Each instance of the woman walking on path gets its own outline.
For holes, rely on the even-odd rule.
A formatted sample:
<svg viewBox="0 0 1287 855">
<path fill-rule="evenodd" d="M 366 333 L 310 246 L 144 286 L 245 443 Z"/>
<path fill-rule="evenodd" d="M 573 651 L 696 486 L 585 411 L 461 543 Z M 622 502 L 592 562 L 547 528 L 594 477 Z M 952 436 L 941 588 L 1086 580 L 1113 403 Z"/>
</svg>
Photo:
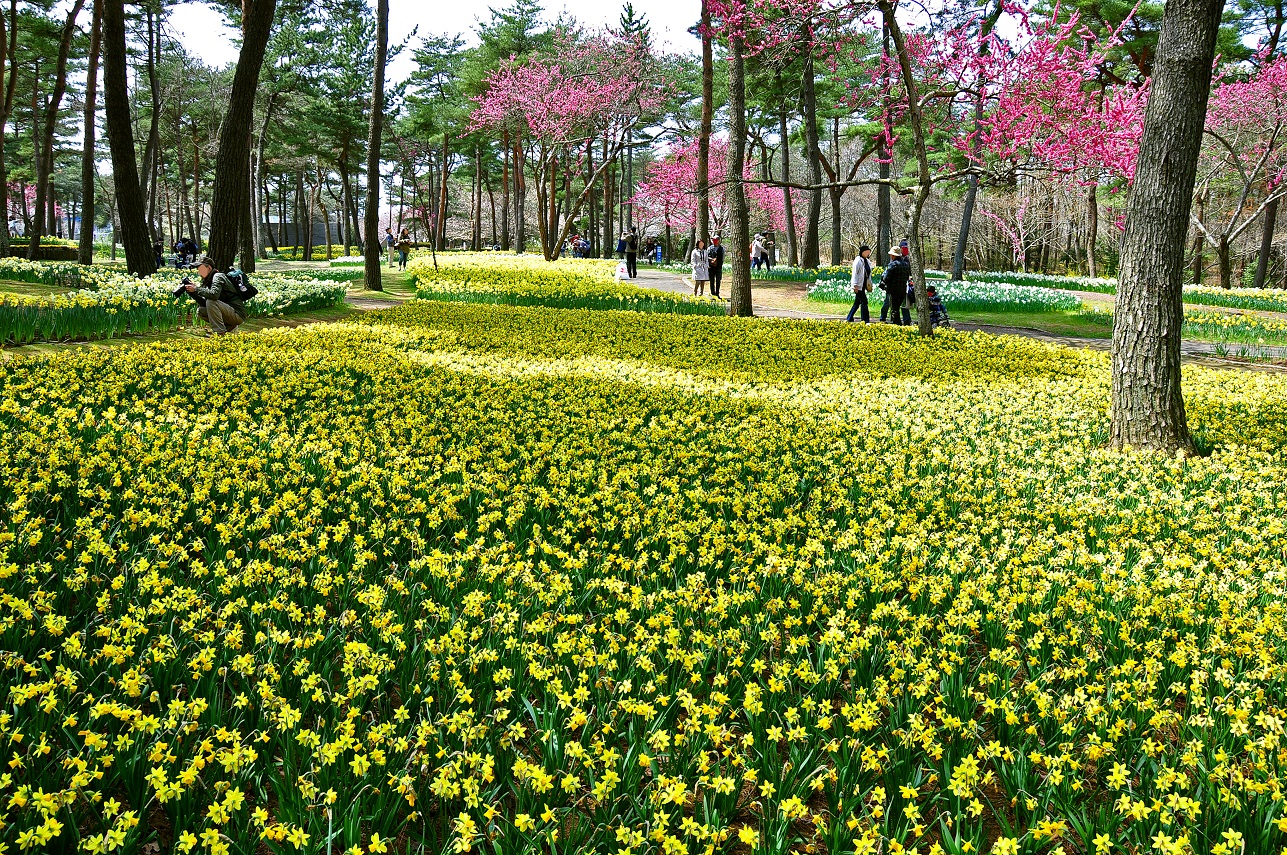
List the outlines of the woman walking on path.
<svg viewBox="0 0 1287 855">
<path fill-rule="evenodd" d="M 851 279 L 852 288 L 855 295 L 855 299 L 846 319 L 847 322 L 853 322 L 856 311 L 861 310 L 861 319 L 863 323 L 870 323 L 870 317 L 867 293 L 872 292 L 872 267 L 869 259 L 871 250 L 868 245 L 862 245 L 858 256 L 853 263 Z"/>
<path fill-rule="evenodd" d="M 709 264 L 707 256 L 707 248 L 704 240 L 698 239 L 696 246 L 689 257 L 693 269 L 694 289 L 694 296 L 702 296 L 709 278 Z"/>
</svg>

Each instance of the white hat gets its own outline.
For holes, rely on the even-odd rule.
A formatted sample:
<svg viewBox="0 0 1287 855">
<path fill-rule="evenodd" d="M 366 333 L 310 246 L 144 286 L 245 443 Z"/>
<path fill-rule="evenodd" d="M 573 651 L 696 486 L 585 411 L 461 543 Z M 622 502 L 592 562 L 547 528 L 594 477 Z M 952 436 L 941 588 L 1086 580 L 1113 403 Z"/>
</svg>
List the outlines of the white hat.
<svg viewBox="0 0 1287 855">
<path fill-rule="evenodd" d="M 898 247 L 894 247 L 889 250 L 889 255 L 892 257 L 902 257 L 902 250 Z"/>
</svg>

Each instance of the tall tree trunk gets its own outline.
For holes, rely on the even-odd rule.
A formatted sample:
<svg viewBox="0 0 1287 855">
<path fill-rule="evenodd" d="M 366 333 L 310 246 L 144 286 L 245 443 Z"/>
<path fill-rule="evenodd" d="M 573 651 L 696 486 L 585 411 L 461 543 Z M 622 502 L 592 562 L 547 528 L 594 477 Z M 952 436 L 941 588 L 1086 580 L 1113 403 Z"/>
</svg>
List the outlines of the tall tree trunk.
<svg viewBox="0 0 1287 855">
<path fill-rule="evenodd" d="M 474 147 L 475 161 L 474 194 L 472 220 L 471 246 L 474 252 L 480 251 L 482 244 L 482 219 L 483 213 L 482 200 L 483 190 L 481 146 L 476 142 Z"/>
<path fill-rule="evenodd" d="M 367 184 L 364 218 L 364 286 L 369 290 L 382 291 L 382 259 L 379 239 L 380 171 L 380 156 L 382 144 L 383 117 L 385 102 L 384 89 L 388 41 L 389 0 L 377 0 L 377 13 L 376 51 L 371 104 L 371 118 L 368 137 Z"/>
<path fill-rule="evenodd" d="M 603 143 L 603 161 L 609 165 L 604 174 L 603 187 L 602 246 L 602 257 L 611 258 L 614 251 L 612 207 L 613 203 L 613 190 L 614 184 L 612 166 L 608 159 L 608 141 L 605 136 Z"/>
<path fill-rule="evenodd" d="M 95 152 L 96 146 L 97 80 L 101 35 L 102 0 L 94 0 L 92 15 L 90 51 L 88 62 L 84 110 L 84 135 L 82 153 L 81 183 L 82 191 L 81 226 L 78 248 L 78 263 L 89 266 L 93 261 L 96 179 L 97 177 Z M 0 147 L 3 147 L 3 140 L 0 134 Z M 0 31 L 0 43 L 4 40 Z"/>
<path fill-rule="evenodd" d="M 781 142 L 783 195 L 784 211 L 786 222 L 787 252 L 787 265 L 794 267 L 798 265 L 798 239 L 794 217 L 792 192 L 789 186 L 790 180 L 790 143 L 786 109 L 784 105 L 779 112 L 779 131 Z"/>
<path fill-rule="evenodd" d="M 1170 0 L 1165 7 L 1137 165 L 1122 242 L 1122 260 L 1116 299 L 1112 349 L 1111 444 L 1114 448 L 1132 447 L 1191 453 L 1195 450 L 1188 428 L 1181 385 L 1182 271 L 1197 165 L 1207 108 L 1215 47 L 1224 0 Z"/>
<path fill-rule="evenodd" d="M 160 87 L 157 67 L 160 51 L 160 32 L 153 8 L 149 5 L 146 11 L 148 38 L 148 49 L 146 65 L 149 83 L 151 113 L 142 169 L 143 192 L 147 199 L 147 221 L 154 242 L 161 239 L 156 220 L 157 185 L 159 152 Z"/>
<path fill-rule="evenodd" d="M 1096 249 L 1098 234 L 1098 210 L 1097 191 L 1099 186 L 1095 183 L 1091 183 L 1087 189 L 1087 200 L 1088 230 L 1086 246 L 1087 270 L 1089 277 L 1094 278 L 1098 276 Z"/>
<path fill-rule="evenodd" d="M 242 46 L 236 66 L 228 104 L 219 135 L 218 162 L 211 205 L 209 252 L 219 269 L 229 267 L 236 253 L 243 211 L 249 204 L 249 170 L 250 131 L 253 120 L 254 101 L 267 44 L 275 17 L 276 0 L 244 0 Z"/>
<path fill-rule="evenodd" d="M 965 256 L 978 189 L 978 175 L 972 174 L 967 177 L 967 189 L 956 248 L 953 258 L 952 281 L 962 281 L 964 272 Z M 988 50 L 988 38 L 1004 10 L 1005 4 L 997 0 L 986 17 L 980 22 L 980 38 L 981 50 L 986 54 Z M 971 148 L 976 161 L 981 157 L 981 140 L 980 127 L 983 116 L 983 95 L 981 91 L 975 101 L 974 118 L 974 130 Z"/>
<path fill-rule="evenodd" d="M 913 192 L 907 212 L 908 238 L 916 307 L 918 315 L 918 330 L 921 336 L 930 336 L 933 332 L 926 289 L 919 228 L 923 207 L 930 195 L 933 181 L 929 161 L 918 87 L 910 55 L 902 32 L 896 18 L 894 0 L 878 0 L 888 32 L 895 48 L 906 94 L 913 144 L 917 165 L 917 185 Z"/>
<path fill-rule="evenodd" d="M 888 263 L 888 251 L 892 243 L 892 224 L 891 191 L 889 184 L 880 183 L 877 192 L 877 238 L 876 253 L 879 259 L 879 264 L 884 265 Z M 882 135 L 877 142 L 878 175 L 882 182 L 890 180 L 891 175 L 890 162 L 892 158 L 892 153 L 886 136 Z M 888 24 L 882 26 L 882 55 L 887 65 L 890 50 L 890 37 Z"/>
<path fill-rule="evenodd" d="M 1230 241 L 1227 234 L 1221 234 L 1218 239 L 1217 248 L 1217 255 L 1219 274 L 1219 286 L 1223 289 L 1228 289 L 1232 287 L 1232 269 Z"/>
<path fill-rule="evenodd" d="M 521 140 L 515 139 L 514 144 L 514 158 L 513 165 L 514 187 L 515 222 L 515 253 L 520 254 L 525 253 L 526 233 L 525 209 L 526 203 L 526 185 L 524 172 L 525 166 Z"/>
<path fill-rule="evenodd" d="M 46 107 L 43 134 L 39 140 L 40 152 L 36 160 L 37 171 L 35 213 L 33 229 L 29 234 L 28 259 L 35 260 L 40 258 L 40 242 L 48 221 L 48 228 L 52 233 L 56 228 L 55 218 L 48 213 L 53 210 L 52 179 L 54 141 L 61 102 L 66 89 L 66 75 L 69 54 L 73 37 L 76 33 L 75 21 L 85 0 L 75 0 L 61 31 L 56 69 L 54 90 Z"/>
<path fill-rule="evenodd" d="M 701 46 L 702 92 L 701 121 L 698 138 L 697 181 L 697 236 L 709 246 L 710 237 L 709 156 L 713 119 L 713 55 L 711 17 L 708 0 L 702 0 L 700 26 Z M 611 218 L 605 215 L 605 222 L 611 223 Z"/>
<path fill-rule="evenodd" d="M 8 19 L 8 40 L 6 45 L 5 17 L 0 14 L 0 47 L 4 54 L 3 61 L 0 65 L 0 80 L 4 83 L 0 87 L 3 91 L 3 96 L 0 100 L 0 212 L 5 220 L 4 228 L 0 228 L 0 258 L 8 257 L 10 250 L 10 238 L 7 225 L 9 217 L 9 195 L 7 165 L 5 161 L 5 130 L 13 106 L 17 80 L 16 67 L 17 23 L 17 0 L 11 0 Z"/>
<path fill-rule="evenodd" d="M 816 95 L 814 77 L 815 69 L 811 52 L 805 58 L 802 80 L 801 100 L 806 146 L 807 181 L 810 186 L 816 188 L 822 183 L 821 156 L 817 126 Z M 801 266 L 815 270 L 820 264 L 819 236 L 822 198 L 822 190 L 814 189 L 809 191 L 805 234 L 801 251 Z"/>
<path fill-rule="evenodd" d="M 841 205 L 843 190 L 838 184 L 841 179 L 841 157 L 839 131 L 839 118 L 833 118 L 832 129 L 832 158 L 833 162 L 830 176 L 833 184 L 838 185 L 829 188 L 831 211 L 831 223 L 832 229 L 830 247 L 832 266 L 843 266 L 843 252 L 841 234 Z"/>
<path fill-rule="evenodd" d="M 449 135 L 444 132 L 441 151 L 441 171 L 439 183 L 438 210 L 436 223 L 437 229 L 437 235 L 434 244 L 436 250 L 440 252 L 446 248 L 446 221 L 448 214 L 448 187 Z"/>
<path fill-rule="evenodd" d="M 102 33 L 104 107 L 112 162 L 116 205 L 121 238 L 129 271 L 140 277 L 156 273 L 155 258 L 149 241 L 145 215 L 145 203 L 139 182 L 130 112 L 130 105 L 127 80 L 127 56 L 125 34 L 124 0 L 103 0 Z"/>
<path fill-rule="evenodd" d="M 263 245 L 262 232 L 266 230 L 272 203 L 267 199 L 264 159 L 269 124 L 275 107 L 278 92 L 274 88 L 269 94 L 257 140 L 257 145 L 252 173 L 254 198 L 255 220 L 253 227 L 254 248 L 256 257 L 262 255 Z"/>
<path fill-rule="evenodd" d="M 341 206 L 343 212 L 341 232 L 341 241 L 344 246 L 344 255 L 349 256 L 353 239 L 353 234 L 355 230 L 350 224 L 350 178 L 347 163 L 349 147 L 346 143 L 342 148 L 340 157 L 337 166 L 340 176 L 342 197 Z"/>
<path fill-rule="evenodd" d="M 750 317 L 753 313 L 749 253 L 750 239 L 749 218 L 745 187 L 741 179 L 743 175 L 747 129 L 743 38 L 734 33 L 729 39 L 729 84 L 730 134 L 727 175 L 730 179 L 724 189 L 728 210 L 728 224 L 731 234 L 727 245 L 731 252 L 732 270 L 729 315 Z"/>
<path fill-rule="evenodd" d="M 1261 242 L 1254 281 L 1254 288 L 1264 288 L 1268 274 L 1279 203 L 1277 198 L 1268 203 L 1264 212 L 1264 218 Z"/>
<path fill-rule="evenodd" d="M 508 252 L 511 248 L 510 232 L 511 212 L 510 179 L 510 150 L 508 129 L 502 133 L 502 203 L 501 236 L 500 241 L 502 250 Z"/>
<path fill-rule="evenodd" d="M 248 184 L 245 202 L 241 210 L 241 221 L 239 255 L 240 268 L 245 272 L 254 273 L 256 268 L 256 241 L 254 236 L 255 226 L 255 205 L 253 184 L 255 172 L 252 160 L 254 151 L 253 147 L 248 147 L 246 155 L 247 160 L 246 179 Z"/>
</svg>

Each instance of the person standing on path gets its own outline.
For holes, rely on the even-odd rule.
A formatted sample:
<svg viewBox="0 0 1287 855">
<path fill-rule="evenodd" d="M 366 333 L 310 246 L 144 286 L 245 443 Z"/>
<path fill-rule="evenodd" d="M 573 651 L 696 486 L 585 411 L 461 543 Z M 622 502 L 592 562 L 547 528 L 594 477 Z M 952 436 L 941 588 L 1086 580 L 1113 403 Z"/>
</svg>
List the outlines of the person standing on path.
<svg viewBox="0 0 1287 855">
<path fill-rule="evenodd" d="M 899 247 L 889 249 L 890 260 L 883 274 L 881 286 L 886 292 L 886 303 L 882 310 L 882 322 L 886 317 L 887 308 L 892 315 L 892 322 L 897 325 L 911 325 L 910 311 L 903 306 L 911 273 L 910 265 L 904 258 Z"/>
<path fill-rule="evenodd" d="M 405 270 L 408 262 L 408 257 L 411 246 L 411 241 L 408 229 L 404 228 L 399 237 L 396 245 L 399 255 L 399 270 Z"/>
<path fill-rule="evenodd" d="M 852 267 L 851 282 L 855 297 L 854 302 L 846 318 L 846 322 L 853 322 L 856 310 L 861 310 L 861 319 L 863 323 L 870 323 L 870 314 L 867 294 L 872 291 L 872 269 L 870 259 L 871 248 L 867 245 L 862 245 Z"/>
<path fill-rule="evenodd" d="M 696 246 L 689 257 L 693 269 L 694 289 L 694 296 L 701 296 L 709 278 L 709 265 L 706 246 L 704 240 L 698 239 Z"/>
<path fill-rule="evenodd" d="M 759 270 L 766 252 L 762 235 L 758 233 L 754 236 L 751 250 L 752 270 Z"/>
<path fill-rule="evenodd" d="M 637 229 L 632 226 L 625 238 L 625 257 L 629 279 L 637 278 L 637 259 L 639 247 L 639 240 Z"/>
<path fill-rule="evenodd" d="M 394 254 L 396 239 L 391 227 L 386 227 L 386 232 L 384 239 L 387 249 L 388 256 L 390 267 L 394 266 Z"/>
<path fill-rule="evenodd" d="M 716 298 L 721 298 L 720 292 L 722 277 L 722 265 L 724 261 L 725 251 L 722 245 L 720 236 L 716 235 L 712 240 L 712 244 L 707 251 L 708 269 L 710 280 L 710 295 Z"/>
</svg>

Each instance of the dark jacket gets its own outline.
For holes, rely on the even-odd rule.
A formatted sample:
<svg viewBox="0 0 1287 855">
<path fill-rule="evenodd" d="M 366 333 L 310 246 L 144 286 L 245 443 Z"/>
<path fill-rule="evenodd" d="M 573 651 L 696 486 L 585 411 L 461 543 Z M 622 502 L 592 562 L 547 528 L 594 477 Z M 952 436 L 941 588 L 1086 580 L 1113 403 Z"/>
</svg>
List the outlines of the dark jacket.
<svg viewBox="0 0 1287 855">
<path fill-rule="evenodd" d="M 725 251 L 723 245 L 712 245 L 707 252 L 710 270 L 720 270 L 724 261 Z"/>
<path fill-rule="evenodd" d="M 634 234 L 629 234 L 625 239 L 625 252 L 632 254 L 636 254 L 638 250 L 638 236 Z"/>
<path fill-rule="evenodd" d="M 247 315 L 245 305 L 240 295 L 224 273 L 214 273 L 209 277 L 196 286 L 196 294 L 208 301 L 215 300 L 231 306 L 244 319 Z"/>
<path fill-rule="evenodd" d="M 910 264 L 904 258 L 893 261 L 886 267 L 881 280 L 881 288 L 887 292 L 892 299 L 901 300 L 906 291 L 911 274 Z"/>
</svg>

